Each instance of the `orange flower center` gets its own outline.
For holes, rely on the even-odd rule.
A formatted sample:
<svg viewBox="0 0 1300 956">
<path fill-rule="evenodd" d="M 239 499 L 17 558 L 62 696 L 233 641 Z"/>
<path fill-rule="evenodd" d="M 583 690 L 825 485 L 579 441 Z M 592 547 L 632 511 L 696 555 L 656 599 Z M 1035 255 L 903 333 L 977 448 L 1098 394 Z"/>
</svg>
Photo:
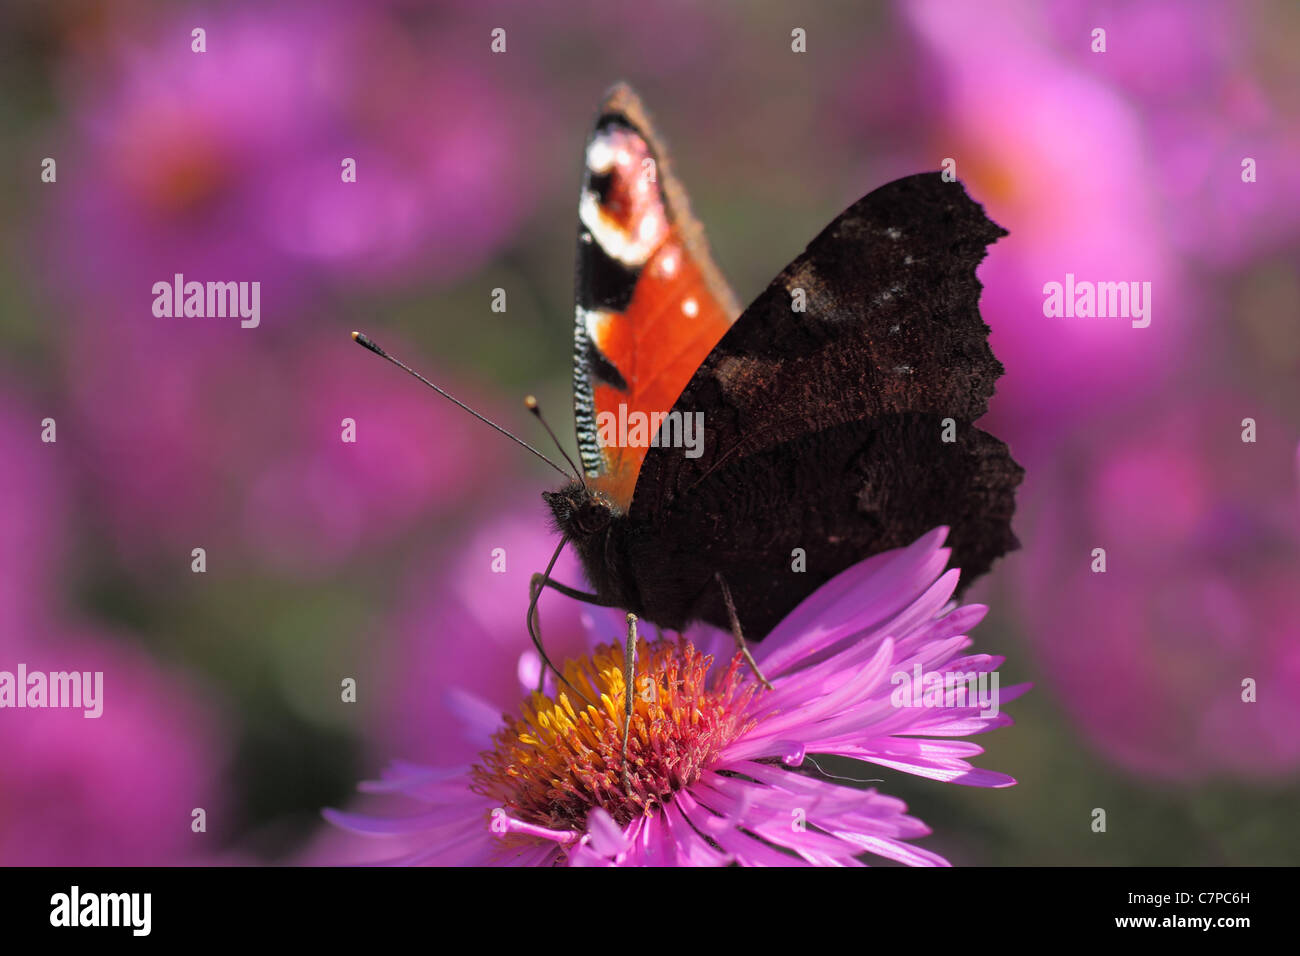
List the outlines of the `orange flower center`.
<svg viewBox="0 0 1300 956">
<path fill-rule="evenodd" d="M 506 717 L 506 724 L 494 737 L 494 749 L 484 753 L 472 772 L 473 790 L 494 799 L 516 819 L 554 829 L 585 829 L 588 813 L 594 806 L 605 809 L 621 827 L 640 814 L 650 814 L 675 792 L 691 785 L 722 749 L 753 725 L 745 715 L 755 685 L 739 678 L 739 654 L 709 688 L 705 682 L 712 659 L 681 638 L 638 643 L 633 714 L 627 752 L 626 782 L 622 755 L 625 715 L 624 648 L 606 645 L 563 666 L 564 677 L 597 705 L 575 704 L 563 690 L 553 699 L 535 691 L 522 706 L 522 718 Z"/>
</svg>

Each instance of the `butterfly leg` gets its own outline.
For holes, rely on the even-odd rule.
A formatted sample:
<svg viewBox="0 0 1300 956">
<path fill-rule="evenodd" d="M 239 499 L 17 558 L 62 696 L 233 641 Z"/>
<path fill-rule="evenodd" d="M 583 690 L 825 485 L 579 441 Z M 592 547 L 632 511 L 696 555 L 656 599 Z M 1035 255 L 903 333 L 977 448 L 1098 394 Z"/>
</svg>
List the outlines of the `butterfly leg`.
<svg viewBox="0 0 1300 956">
<path fill-rule="evenodd" d="M 548 587 L 574 599 L 598 606 L 607 607 L 614 606 L 593 593 L 580 591 L 553 580 L 549 576 L 559 553 L 558 549 L 544 573 L 535 573 L 530 580 L 530 604 L 528 618 L 528 628 L 534 644 L 545 665 L 539 680 L 539 692 L 547 667 L 552 671 L 581 698 L 590 705 L 588 698 L 570 684 L 547 657 L 541 643 L 539 622 L 536 616 L 537 603 L 543 588 Z M 623 766 L 622 773 L 625 791 L 631 792 L 631 774 L 627 759 L 631 725 L 634 709 L 634 693 L 637 629 L 637 616 L 628 612 L 627 619 L 628 627 L 624 666 L 625 702 L 625 718 L 621 753 Z"/>
<path fill-rule="evenodd" d="M 628 612 L 627 619 L 628 626 L 624 665 L 625 699 L 625 722 L 622 741 L 622 774 L 625 792 L 631 794 L 631 775 L 628 763 L 628 748 L 634 708 L 634 689 L 637 634 L 637 616 Z"/>
<path fill-rule="evenodd" d="M 772 686 L 763 674 L 753 657 L 745 641 L 732 596 L 729 587 L 720 572 L 715 572 L 715 579 L 719 584 L 737 647 L 748 663 L 756 676 L 766 689 L 771 690 Z"/>
<path fill-rule="evenodd" d="M 628 612 L 627 619 L 628 627 L 624 661 L 625 715 L 621 753 L 623 766 L 622 773 L 625 791 L 631 792 L 631 775 L 627 757 L 634 706 L 634 692 L 637 634 L 637 616 Z M 543 587 L 549 586 L 563 594 L 599 606 L 613 606 L 593 595 L 573 589 L 552 580 L 542 574 L 534 574 L 529 584 L 533 608 Z M 545 656 L 540 647 L 540 633 L 534 642 L 545 661 Z M 544 680 L 544 669 L 538 683 Z M 548 666 L 555 670 L 554 666 L 547 661 Z"/>
<path fill-rule="evenodd" d="M 574 686 L 552 662 L 547 655 L 541 640 L 537 606 L 544 584 L 549 581 L 549 576 L 568 538 L 562 538 L 539 582 L 535 574 L 530 583 L 530 601 L 526 617 L 526 626 L 530 637 L 543 664 L 539 681 L 539 692 L 541 691 L 546 669 L 551 670 L 560 682 L 570 689 L 576 696 L 589 706 L 595 706 L 588 696 Z"/>
<path fill-rule="evenodd" d="M 598 606 L 607 607 L 614 606 L 602 600 L 594 593 L 584 592 L 551 579 L 545 574 L 539 572 L 533 574 L 530 580 L 530 600 L 535 604 L 543 587 L 548 587 L 560 593 L 580 601 Z M 546 670 L 544 667 L 539 676 L 539 682 L 538 691 L 540 692 L 544 683 Z M 537 627 L 540 633 L 540 622 L 538 618 Z"/>
<path fill-rule="evenodd" d="M 530 615 L 532 621 L 529 632 L 539 653 L 543 654 L 541 650 L 540 619 L 539 613 L 534 612 L 534 615 Z M 534 607 L 540 596 L 541 586 L 539 582 L 543 576 L 539 573 L 534 573 L 530 581 L 530 607 Z M 542 654 L 545 664 L 539 670 L 536 692 L 540 693 L 544 692 L 546 674 L 548 669 L 554 670 L 554 666 L 550 664 Z M 532 636 L 535 628 L 536 636 Z"/>
<path fill-rule="evenodd" d="M 558 592 L 576 600 L 602 607 L 612 607 L 613 605 L 601 599 L 595 593 L 582 591 L 554 580 L 539 572 L 533 574 L 530 584 L 530 588 L 549 587 Z"/>
</svg>

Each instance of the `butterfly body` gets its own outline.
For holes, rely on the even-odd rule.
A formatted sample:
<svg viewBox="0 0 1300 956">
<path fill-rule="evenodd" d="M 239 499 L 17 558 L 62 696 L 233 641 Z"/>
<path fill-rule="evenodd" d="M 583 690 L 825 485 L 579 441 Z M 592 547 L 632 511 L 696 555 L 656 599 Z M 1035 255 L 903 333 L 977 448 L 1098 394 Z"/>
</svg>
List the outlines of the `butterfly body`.
<svg viewBox="0 0 1300 956">
<path fill-rule="evenodd" d="M 870 192 L 833 221 L 739 317 L 640 105 L 627 88 L 617 88 L 606 101 L 587 146 L 587 167 L 580 204 L 575 341 L 575 406 L 583 479 L 545 497 L 561 534 L 575 545 L 597 599 L 675 631 L 697 620 L 728 627 L 727 587 L 747 638 L 759 640 L 815 588 L 849 566 L 945 524 L 963 586 L 1018 544 L 1010 529 L 1015 489 L 1023 474 L 1003 443 L 972 425 L 985 411 L 1001 368 L 988 346 L 975 271 L 989 244 L 1004 234 L 958 184 L 933 173 L 907 177 Z M 628 410 L 702 421 L 702 441 L 684 449 L 666 423 L 648 444 L 632 447 L 607 425 Z"/>
</svg>

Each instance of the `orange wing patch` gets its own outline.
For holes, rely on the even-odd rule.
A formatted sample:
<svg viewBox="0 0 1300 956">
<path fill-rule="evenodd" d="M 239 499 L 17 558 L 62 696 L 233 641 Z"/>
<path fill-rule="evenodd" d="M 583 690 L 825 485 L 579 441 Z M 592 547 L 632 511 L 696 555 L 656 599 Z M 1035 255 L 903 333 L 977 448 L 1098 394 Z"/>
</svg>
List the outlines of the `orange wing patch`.
<svg viewBox="0 0 1300 956">
<path fill-rule="evenodd" d="M 672 234 L 648 260 L 628 309 L 598 324 L 593 343 L 620 372 L 628 386 L 626 390 L 605 383 L 595 387 L 597 432 L 605 467 L 592 483 L 625 507 L 631 500 L 637 475 L 658 424 L 654 414 L 667 414 L 690 379 L 735 318 L 711 295 L 699 269 Z"/>
<path fill-rule="evenodd" d="M 575 372 L 575 405 L 580 453 L 590 482 L 624 509 L 630 504 L 641 464 L 662 423 L 688 381 L 740 312 L 734 298 L 709 257 L 701 228 L 691 216 L 685 194 L 673 176 L 635 96 L 624 87 L 611 93 L 588 144 L 586 174 L 581 198 Z"/>
</svg>

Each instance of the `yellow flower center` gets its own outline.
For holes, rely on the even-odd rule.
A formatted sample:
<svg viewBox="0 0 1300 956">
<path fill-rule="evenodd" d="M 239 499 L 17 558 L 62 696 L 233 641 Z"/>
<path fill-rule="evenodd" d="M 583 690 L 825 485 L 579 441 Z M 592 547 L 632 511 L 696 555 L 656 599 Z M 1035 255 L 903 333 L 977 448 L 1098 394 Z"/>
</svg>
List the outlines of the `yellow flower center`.
<svg viewBox="0 0 1300 956">
<path fill-rule="evenodd" d="M 622 754 L 625 718 L 624 648 L 610 645 L 600 646 L 589 656 L 566 662 L 562 670 L 567 680 L 596 704 L 575 703 L 563 689 L 553 699 L 536 691 L 522 704 L 522 718 L 510 717 L 472 771 L 473 790 L 494 799 L 516 819 L 553 829 L 584 829 L 590 809 L 601 806 L 622 827 L 640 814 L 650 814 L 676 791 L 690 786 L 721 750 L 753 725 L 745 715 L 755 684 L 739 678 L 740 655 L 707 687 L 706 676 L 712 660 L 681 638 L 638 643 L 633 713 L 627 751 L 626 782 Z"/>
</svg>

